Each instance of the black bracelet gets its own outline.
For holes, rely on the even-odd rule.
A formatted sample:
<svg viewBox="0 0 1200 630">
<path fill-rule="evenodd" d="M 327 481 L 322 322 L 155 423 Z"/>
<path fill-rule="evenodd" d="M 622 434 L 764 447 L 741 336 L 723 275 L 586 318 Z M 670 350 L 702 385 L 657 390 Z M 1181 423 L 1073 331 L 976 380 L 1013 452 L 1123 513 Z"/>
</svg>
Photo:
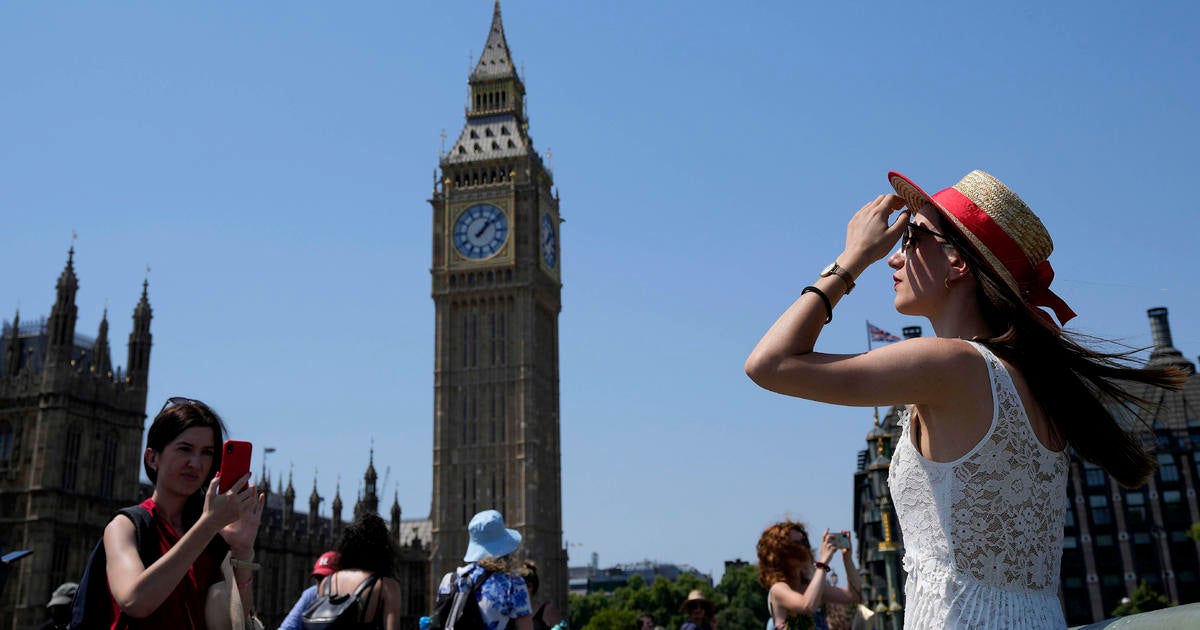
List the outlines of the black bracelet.
<svg viewBox="0 0 1200 630">
<path fill-rule="evenodd" d="M 812 292 L 813 293 L 820 297 L 823 302 L 827 312 L 827 317 L 825 324 L 832 322 L 832 305 L 829 298 L 823 291 L 816 287 L 811 285 L 805 287 L 802 291 L 801 295 Z"/>
</svg>

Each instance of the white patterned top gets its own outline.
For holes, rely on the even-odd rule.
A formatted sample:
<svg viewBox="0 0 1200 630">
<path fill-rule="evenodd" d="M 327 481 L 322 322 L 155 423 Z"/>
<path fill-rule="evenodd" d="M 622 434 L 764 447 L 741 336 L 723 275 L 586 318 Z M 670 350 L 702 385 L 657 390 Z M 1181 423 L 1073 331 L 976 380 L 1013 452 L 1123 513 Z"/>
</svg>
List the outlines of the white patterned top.
<svg viewBox="0 0 1200 630">
<path fill-rule="evenodd" d="M 966 454 L 951 462 L 932 462 L 920 454 L 912 444 L 908 409 L 901 413 L 902 432 L 889 469 L 889 485 L 902 532 L 905 551 L 903 566 L 907 573 L 904 628 L 1066 628 L 1058 593 L 1066 499 L 1068 456 L 1045 448 L 1036 436 L 1008 371 L 992 352 L 980 344 L 971 342 L 984 358 L 988 368 L 994 411 L 989 432 Z"/>
</svg>

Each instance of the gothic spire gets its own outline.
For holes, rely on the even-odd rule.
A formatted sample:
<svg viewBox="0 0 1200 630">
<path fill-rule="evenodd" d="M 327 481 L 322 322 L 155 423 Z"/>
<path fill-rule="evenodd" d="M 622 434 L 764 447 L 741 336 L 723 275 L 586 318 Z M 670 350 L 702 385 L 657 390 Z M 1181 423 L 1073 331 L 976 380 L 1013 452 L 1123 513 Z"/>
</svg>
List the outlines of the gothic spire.
<svg viewBox="0 0 1200 630">
<path fill-rule="evenodd" d="M 18 308 L 15 313 L 6 348 L 6 353 L 4 367 L 4 376 L 15 376 L 19 370 L 20 366 L 21 352 L 21 347 L 19 335 L 20 317 Z"/>
<path fill-rule="evenodd" d="M 108 336 L 107 305 L 103 312 L 102 319 L 100 323 L 97 337 L 93 346 L 92 355 L 92 364 L 97 374 L 104 375 L 111 373 L 112 369 L 111 359 Z"/>
<path fill-rule="evenodd" d="M 150 332 L 150 324 L 152 317 L 152 311 L 148 299 L 148 278 L 143 281 L 143 291 L 133 314 L 133 328 L 129 336 L 127 370 L 127 379 L 131 384 L 143 386 L 147 385 L 152 336 Z"/>
<path fill-rule="evenodd" d="M 506 40 L 501 17 L 500 2 L 496 0 L 494 7 L 493 17 L 487 41 L 483 51 L 470 77 L 470 81 L 491 80 L 505 78 L 518 78 L 514 67 Z"/>
<path fill-rule="evenodd" d="M 73 255 L 74 251 L 73 246 L 69 249 L 68 261 L 57 282 L 56 291 L 56 300 L 51 312 L 47 326 L 49 334 L 48 363 L 66 363 L 70 361 L 74 342 L 74 334 L 77 315 L 75 299 L 78 288 L 78 282 L 73 265 Z"/>
</svg>

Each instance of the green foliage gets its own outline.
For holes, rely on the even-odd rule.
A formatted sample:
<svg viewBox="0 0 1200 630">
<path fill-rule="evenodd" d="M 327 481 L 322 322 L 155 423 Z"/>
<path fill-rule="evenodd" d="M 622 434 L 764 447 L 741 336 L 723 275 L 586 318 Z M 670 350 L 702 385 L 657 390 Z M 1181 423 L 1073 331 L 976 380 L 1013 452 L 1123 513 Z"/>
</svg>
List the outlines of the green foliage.
<svg viewBox="0 0 1200 630">
<path fill-rule="evenodd" d="M 614 608 L 607 608 L 594 615 L 583 630 L 629 630 L 635 627 L 636 619 L 638 613 L 627 610 L 621 610 Z"/>
<path fill-rule="evenodd" d="M 727 571 L 719 585 L 714 589 L 700 578 L 685 573 L 675 583 L 658 576 L 653 584 L 647 585 L 641 576 L 632 576 L 626 585 L 616 588 L 610 593 L 595 593 L 583 596 L 570 595 L 570 627 L 585 630 L 627 629 L 632 627 L 639 613 L 649 612 L 657 624 L 669 628 L 679 628 L 687 618 L 680 608 L 691 590 L 697 589 L 718 605 L 717 622 L 722 629 L 758 628 L 764 626 L 767 618 L 766 607 L 766 592 L 757 583 L 757 568 L 752 565 Z"/>
<path fill-rule="evenodd" d="M 738 568 L 727 570 L 716 588 L 717 592 L 723 600 L 725 607 L 730 610 L 742 609 L 749 611 L 753 618 L 762 620 L 759 626 L 764 625 L 769 615 L 766 607 L 767 591 L 759 584 L 757 565 L 747 565 Z M 725 625 L 722 620 L 721 628 L 735 628 L 750 627 L 739 624 L 735 625 Z"/>
<path fill-rule="evenodd" d="M 1128 603 L 1123 603 L 1113 610 L 1112 615 L 1118 617 L 1167 608 L 1173 605 L 1166 596 L 1158 593 L 1148 586 L 1143 579 L 1130 597 Z"/>
</svg>

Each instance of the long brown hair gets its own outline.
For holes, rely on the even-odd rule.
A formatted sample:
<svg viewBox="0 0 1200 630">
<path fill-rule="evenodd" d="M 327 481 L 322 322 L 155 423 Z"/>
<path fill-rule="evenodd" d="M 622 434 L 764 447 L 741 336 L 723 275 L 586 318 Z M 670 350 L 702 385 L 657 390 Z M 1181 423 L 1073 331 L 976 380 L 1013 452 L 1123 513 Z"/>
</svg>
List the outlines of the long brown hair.
<svg viewBox="0 0 1200 630">
<path fill-rule="evenodd" d="M 978 339 L 998 355 L 1019 369 L 1036 400 L 1044 410 L 1054 433 L 1066 441 L 1079 456 L 1103 468 L 1123 486 L 1131 488 L 1141 486 L 1155 469 L 1155 462 L 1146 451 L 1135 426 L 1152 404 L 1121 383 L 1140 383 L 1177 390 L 1187 376 L 1177 368 L 1151 369 L 1130 366 L 1137 349 L 1112 352 L 1103 352 L 1083 345 L 1110 343 L 1098 338 L 1058 329 L 1045 314 L 1026 304 L 997 274 L 952 223 L 937 216 L 944 237 L 965 259 L 977 281 L 975 299 L 992 337 Z"/>
<path fill-rule="evenodd" d="M 757 553 L 759 562 L 758 577 L 760 584 L 769 590 L 773 584 L 780 582 L 789 583 L 796 565 L 802 565 L 812 561 L 813 556 L 806 529 L 802 523 L 787 520 L 771 525 L 764 530 L 757 544 Z M 791 531 L 799 532 L 804 543 L 798 543 L 790 539 Z"/>
</svg>

